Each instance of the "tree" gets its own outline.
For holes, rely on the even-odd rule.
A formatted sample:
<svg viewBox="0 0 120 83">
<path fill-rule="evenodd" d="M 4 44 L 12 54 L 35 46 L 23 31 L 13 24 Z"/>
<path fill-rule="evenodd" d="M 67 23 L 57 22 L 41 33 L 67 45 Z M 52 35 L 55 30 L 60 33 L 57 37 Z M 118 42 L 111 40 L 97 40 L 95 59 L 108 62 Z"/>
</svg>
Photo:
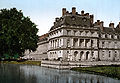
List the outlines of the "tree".
<svg viewBox="0 0 120 83">
<path fill-rule="evenodd" d="M 17 55 L 22 56 L 25 51 L 25 50 L 34 51 L 36 50 L 37 46 L 38 38 L 38 34 L 37 36 L 38 29 L 37 29 L 35 24 L 31 21 L 29 17 L 25 17 L 21 11 L 22 10 L 18 11 L 16 8 L 12 8 L 10 9 L 1 9 L 0 12 L 0 55 L 2 58 L 4 54 L 6 54 L 10 56 L 11 57 L 12 57 L 17 54 Z"/>
</svg>

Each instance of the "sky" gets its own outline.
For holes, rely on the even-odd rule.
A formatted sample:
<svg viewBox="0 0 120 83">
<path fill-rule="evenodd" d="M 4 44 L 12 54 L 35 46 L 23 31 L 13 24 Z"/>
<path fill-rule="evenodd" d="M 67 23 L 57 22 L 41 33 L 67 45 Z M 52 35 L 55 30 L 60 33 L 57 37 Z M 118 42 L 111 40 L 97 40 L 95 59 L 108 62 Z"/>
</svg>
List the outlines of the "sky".
<svg viewBox="0 0 120 83">
<path fill-rule="evenodd" d="M 61 17 L 62 15 L 62 8 L 66 8 L 69 12 L 71 12 L 72 7 L 76 7 L 77 12 L 80 13 L 82 9 L 83 10 L 87 13 L 94 14 L 94 21 L 95 23 L 97 19 L 98 20 L 104 21 L 104 26 L 108 27 L 110 22 L 114 22 L 116 27 L 119 22 L 120 22 L 120 0 L 0 0 L 0 9 L 6 8 L 9 9 L 15 7 L 19 10 L 23 10 L 22 11 L 25 17 L 26 16 L 27 16 L 31 18 L 31 22 L 32 21 L 36 24 L 38 29 L 39 29 L 38 34 L 38 35 L 42 35 L 48 32 L 53 25 L 53 21 L 54 22 L 56 17 Z"/>
</svg>

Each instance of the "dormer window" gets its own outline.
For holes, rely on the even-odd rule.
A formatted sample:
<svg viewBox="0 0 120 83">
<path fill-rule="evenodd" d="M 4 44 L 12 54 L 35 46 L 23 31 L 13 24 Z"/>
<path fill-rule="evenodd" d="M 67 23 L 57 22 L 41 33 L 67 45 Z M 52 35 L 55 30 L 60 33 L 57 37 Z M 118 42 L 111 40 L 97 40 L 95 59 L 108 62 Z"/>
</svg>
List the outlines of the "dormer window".
<svg viewBox="0 0 120 83">
<path fill-rule="evenodd" d="M 63 21 L 63 18 L 61 18 L 60 21 Z"/>
<path fill-rule="evenodd" d="M 75 18 L 73 15 L 71 18 L 74 22 Z"/>
<path fill-rule="evenodd" d="M 88 20 L 85 18 L 81 19 L 85 22 Z"/>
<path fill-rule="evenodd" d="M 71 35 L 71 31 L 69 30 L 67 30 L 67 35 Z"/>
</svg>

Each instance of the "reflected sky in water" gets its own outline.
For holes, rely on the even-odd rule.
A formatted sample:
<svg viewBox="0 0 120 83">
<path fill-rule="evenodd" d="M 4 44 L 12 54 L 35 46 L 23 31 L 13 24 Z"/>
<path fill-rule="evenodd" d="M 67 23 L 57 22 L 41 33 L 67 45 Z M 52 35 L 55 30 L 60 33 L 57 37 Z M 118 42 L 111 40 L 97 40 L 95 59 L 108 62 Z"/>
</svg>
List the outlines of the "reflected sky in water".
<svg viewBox="0 0 120 83">
<path fill-rule="evenodd" d="M 82 73 L 77 72 L 69 70 L 61 70 L 46 68 L 38 66 L 24 65 L 14 65 L 10 64 L 2 65 L 1 63 L 0 68 L 0 83 L 120 83 L 120 80 L 118 80 L 111 78 L 103 76 L 90 74 Z"/>
</svg>

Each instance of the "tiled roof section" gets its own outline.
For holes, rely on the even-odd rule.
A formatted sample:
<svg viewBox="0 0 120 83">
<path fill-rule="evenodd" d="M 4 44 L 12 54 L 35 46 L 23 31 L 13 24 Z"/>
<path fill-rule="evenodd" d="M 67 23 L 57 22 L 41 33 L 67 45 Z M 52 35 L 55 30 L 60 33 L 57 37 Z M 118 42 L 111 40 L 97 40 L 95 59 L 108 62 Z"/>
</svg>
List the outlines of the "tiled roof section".
<svg viewBox="0 0 120 83">
<path fill-rule="evenodd" d="M 112 34 L 113 33 L 115 33 L 115 30 L 112 28 L 108 27 L 104 27 L 104 32 Z"/>
<path fill-rule="evenodd" d="M 90 19 L 85 16 L 66 16 L 65 18 L 65 22 L 67 25 L 71 25 L 72 26 L 73 25 L 78 26 L 82 26 L 89 27 L 90 25 Z"/>
<path fill-rule="evenodd" d="M 102 32 L 103 32 L 110 34 L 120 34 L 120 28 L 114 28 L 108 27 L 104 27 L 104 30 L 103 31 L 100 29 L 98 29 Z"/>
<path fill-rule="evenodd" d="M 115 32 L 119 34 L 120 34 L 120 28 L 115 28 Z"/>
<path fill-rule="evenodd" d="M 47 40 L 48 34 L 47 32 L 46 34 L 39 36 L 39 41 L 42 41 Z"/>
<path fill-rule="evenodd" d="M 82 26 L 89 27 L 90 25 L 90 20 L 87 16 L 73 15 L 72 14 L 70 15 L 64 16 L 60 18 L 59 19 L 57 22 L 54 22 L 54 26 L 52 26 L 50 30 L 52 30 L 56 28 L 62 26 L 60 25 L 65 25 L 76 26 L 80 26 L 84 27 Z"/>
</svg>

